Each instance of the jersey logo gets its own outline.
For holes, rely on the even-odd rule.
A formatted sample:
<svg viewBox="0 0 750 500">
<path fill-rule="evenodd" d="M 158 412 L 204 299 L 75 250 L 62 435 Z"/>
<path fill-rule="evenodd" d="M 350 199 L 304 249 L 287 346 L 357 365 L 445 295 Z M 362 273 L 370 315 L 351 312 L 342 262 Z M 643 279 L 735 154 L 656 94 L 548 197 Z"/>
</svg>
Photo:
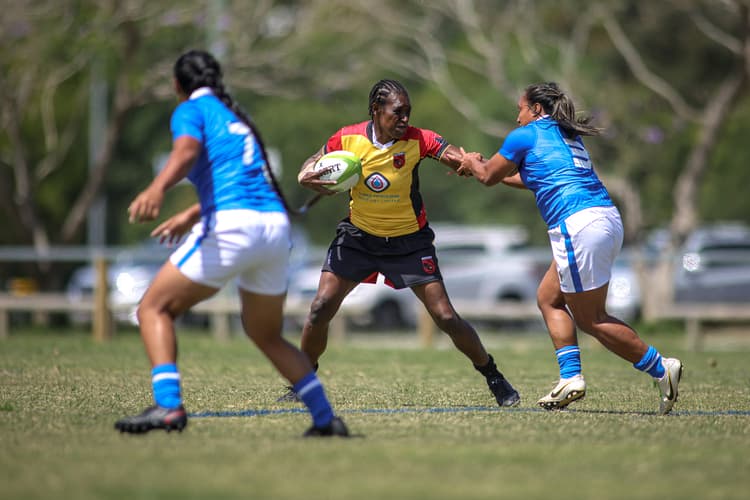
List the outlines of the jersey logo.
<svg viewBox="0 0 750 500">
<path fill-rule="evenodd" d="M 436 270 L 435 263 L 432 257 L 432 256 L 421 257 L 422 266 L 423 270 L 428 274 L 434 274 Z"/>
<path fill-rule="evenodd" d="M 406 156 L 405 152 L 401 152 L 399 153 L 395 153 L 393 156 L 393 166 L 397 169 L 399 169 L 405 165 L 406 160 Z"/>
<path fill-rule="evenodd" d="M 375 172 L 366 178 L 364 182 L 367 187 L 374 192 L 379 193 L 385 191 L 390 185 L 390 183 L 385 176 L 377 172 Z"/>
</svg>

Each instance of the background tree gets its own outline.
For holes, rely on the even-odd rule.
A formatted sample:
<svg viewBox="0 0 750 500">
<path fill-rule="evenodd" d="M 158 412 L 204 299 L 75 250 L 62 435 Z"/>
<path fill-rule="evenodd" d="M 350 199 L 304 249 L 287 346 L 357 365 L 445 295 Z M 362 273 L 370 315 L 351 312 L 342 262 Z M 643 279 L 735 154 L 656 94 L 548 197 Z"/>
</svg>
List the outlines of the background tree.
<svg viewBox="0 0 750 500">
<path fill-rule="evenodd" d="M 0 243 L 33 244 L 40 249 L 52 243 L 82 243 L 87 213 L 98 196 L 107 196 L 107 243 L 137 242 L 147 237 L 148 227 L 127 225 L 124 210 L 135 192 L 149 182 L 159 155 L 169 149 L 168 117 L 174 105 L 170 70 L 176 55 L 187 48 L 208 47 L 222 60 L 231 90 L 258 123 L 268 145 L 279 152 L 282 184 L 293 205 L 310 195 L 295 184 L 297 167 L 339 126 L 366 118 L 366 95 L 375 80 L 395 76 L 408 86 L 414 106 L 412 124 L 438 131 L 452 143 L 488 154 L 494 152 L 514 124 L 516 97 L 529 82 L 554 79 L 574 95 L 579 110 L 592 114 L 608 134 L 588 141 L 597 167 L 621 208 L 630 242 L 643 237 L 645 229 L 669 224 L 675 244 L 698 222 L 729 218 L 750 221 L 750 198 L 725 194 L 750 176 L 743 159 L 749 102 L 746 97 L 748 6 L 741 0 L 642 2 L 634 0 L 609 0 L 583 9 L 577 1 L 383 0 L 376 7 L 367 0 L 256 1 L 57 1 L 19 0 L 0 12 L 0 191 L 0 212 L 7 221 Z M 449 175 L 437 162 L 425 161 L 421 169 L 421 184 L 430 220 L 524 224 L 540 244 L 546 233 L 528 192 L 497 189 L 482 191 L 474 182 Z M 317 204 L 314 217 L 298 220 L 318 243 L 329 241 L 334 220 L 346 213 L 346 196 L 340 195 Z M 107 84 L 106 119 L 95 159 L 88 161 L 89 100 L 93 84 L 99 77 Z M 187 188 L 168 198 L 165 213 L 195 199 Z"/>
<path fill-rule="evenodd" d="M 176 57 L 184 49 L 211 45 L 219 52 L 233 90 L 290 98 L 326 95 L 350 86 L 357 76 L 355 63 L 349 72 L 326 71 L 323 63 L 316 66 L 306 56 L 320 48 L 344 58 L 356 45 L 339 45 L 334 33 L 314 27 L 325 2 L 309 2 L 303 7 L 285 2 L 207 2 L 191 1 L 149 2 L 145 0 L 43 2 L 22 0 L 4 8 L 0 22 L 0 44 L 13 49 L 0 51 L 0 93 L 3 101 L 0 123 L 0 208 L 7 222 L 0 243 L 31 244 L 41 251 L 52 245 L 82 242 L 88 211 L 101 192 L 108 196 L 109 243 L 117 242 L 117 234 L 124 231 L 131 240 L 148 234 L 147 228 L 123 228 L 128 198 L 152 176 L 153 156 L 169 147 L 167 119 L 174 104 L 170 70 Z M 102 144 L 95 145 L 96 156 L 88 158 L 89 94 L 99 78 L 108 88 Z M 315 64 L 329 60 L 318 57 Z"/>
<path fill-rule="evenodd" d="M 453 109 L 472 122 L 478 131 L 502 138 L 514 124 L 497 107 L 511 110 L 522 86 L 538 80 L 557 81 L 578 99 L 578 108 L 592 112 L 609 131 L 604 141 L 589 141 L 599 171 L 623 211 L 628 241 L 642 238 L 644 226 L 668 223 L 671 237 L 655 283 L 663 285 L 671 282 L 671 255 L 688 234 L 701 222 L 699 196 L 723 130 L 746 93 L 747 70 L 750 66 L 748 3 L 739 0 L 674 2 L 608 1 L 583 10 L 577 2 L 508 2 L 500 8 L 493 2 L 474 0 L 419 2 L 384 2 L 384 7 L 371 12 L 366 1 L 346 2 L 363 15 L 376 17 L 386 33 L 377 46 L 395 72 L 427 81 L 445 95 Z M 655 295 L 645 301 L 657 308 L 668 299 L 669 287 L 644 287 Z M 662 199 L 672 199 L 671 207 L 660 206 Z M 665 217 L 643 216 L 647 213 L 663 213 Z M 492 204 L 499 207 L 503 202 L 497 197 Z M 488 97 L 497 104 L 487 106 Z M 586 103 L 598 103 L 593 109 Z"/>
</svg>

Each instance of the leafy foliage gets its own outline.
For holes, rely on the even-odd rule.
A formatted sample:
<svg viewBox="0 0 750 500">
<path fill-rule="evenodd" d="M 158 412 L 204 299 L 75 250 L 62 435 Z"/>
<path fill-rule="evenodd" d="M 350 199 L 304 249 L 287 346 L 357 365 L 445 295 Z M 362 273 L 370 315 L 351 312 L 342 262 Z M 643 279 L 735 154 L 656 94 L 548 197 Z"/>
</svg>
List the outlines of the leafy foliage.
<svg viewBox="0 0 750 500">
<path fill-rule="evenodd" d="M 625 212 L 636 228 L 665 225 L 694 206 L 701 220 L 748 218 L 744 197 L 726 200 L 721 195 L 746 179 L 743 132 L 748 128 L 747 99 L 743 86 L 723 122 L 703 173 L 685 180 L 701 185 L 696 199 L 676 189 L 706 129 L 705 113 L 716 91 L 744 61 L 736 49 L 742 38 L 745 7 L 734 1 L 643 2 L 612 0 L 581 12 L 579 2 L 507 2 L 501 7 L 487 0 L 382 1 L 376 10 L 367 0 L 223 2 L 133 0 L 129 2 L 16 2 L 1 18 L 0 42 L 15 49 L 0 53 L 0 92 L 3 96 L 0 135 L 0 210 L 7 222 L 0 243 L 35 244 L 84 242 L 86 211 L 100 194 L 107 198 L 107 243 L 131 243 L 146 237 L 149 227 L 128 227 L 124 215 L 130 200 L 151 178 L 156 157 L 169 149 L 168 118 L 174 103 L 171 93 L 171 64 L 185 48 L 208 46 L 219 55 L 231 90 L 255 118 L 268 146 L 280 152 L 283 188 L 294 206 L 310 197 L 295 183 L 297 168 L 341 125 L 366 119 L 366 96 L 373 82 L 384 77 L 397 77 L 408 86 L 414 107 L 412 124 L 439 132 L 451 142 L 488 155 L 497 150 L 505 134 L 514 127 L 516 98 L 527 83 L 555 79 L 573 94 L 579 111 L 592 114 L 607 131 L 604 137 L 586 140 L 598 169 L 621 204 L 636 204 Z M 446 174 L 445 168 L 425 160 L 420 173 L 428 214 L 434 220 L 522 223 L 543 235 L 530 194 L 501 188 L 489 189 Z M 99 74 L 106 84 L 106 117 L 98 162 L 89 157 L 90 96 Z M 300 221 L 316 240 L 328 240 L 334 222 L 347 212 L 344 194 L 317 204 L 314 216 Z M 638 63 L 683 100 L 683 108 L 638 73 Z M 165 213 L 194 200 L 188 189 L 170 196 Z M 635 55 L 629 59 L 624 48 L 629 43 Z"/>
</svg>

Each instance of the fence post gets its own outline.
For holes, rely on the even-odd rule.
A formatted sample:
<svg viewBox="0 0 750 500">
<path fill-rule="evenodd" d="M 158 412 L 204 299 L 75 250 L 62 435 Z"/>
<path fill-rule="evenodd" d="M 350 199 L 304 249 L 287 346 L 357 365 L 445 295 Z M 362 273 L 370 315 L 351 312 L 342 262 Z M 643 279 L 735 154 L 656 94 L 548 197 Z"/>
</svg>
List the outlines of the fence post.
<svg viewBox="0 0 750 500">
<path fill-rule="evenodd" d="M 215 311 L 210 314 L 210 325 L 214 338 L 219 341 L 226 341 L 230 339 L 231 333 L 230 316 L 228 312 L 222 311 Z"/>
<path fill-rule="evenodd" d="M 106 341 L 112 338 L 112 318 L 108 298 L 109 287 L 108 284 L 108 263 L 104 257 L 98 256 L 94 261 L 96 280 L 94 295 L 93 326 L 93 336 L 96 341 Z"/>
<path fill-rule="evenodd" d="M 686 341 L 688 349 L 694 351 L 698 351 L 702 350 L 703 344 L 703 327 L 699 318 L 688 318 L 685 320 L 686 332 Z"/>
<path fill-rule="evenodd" d="M 340 312 L 334 316 L 329 324 L 329 329 L 330 337 L 333 342 L 337 344 L 341 344 L 345 341 L 346 331 L 347 315 Z"/>
<path fill-rule="evenodd" d="M 6 339 L 9 335 L 9 313 L 7 309 L 0 309 L 0 339 Z"/>
</svg>

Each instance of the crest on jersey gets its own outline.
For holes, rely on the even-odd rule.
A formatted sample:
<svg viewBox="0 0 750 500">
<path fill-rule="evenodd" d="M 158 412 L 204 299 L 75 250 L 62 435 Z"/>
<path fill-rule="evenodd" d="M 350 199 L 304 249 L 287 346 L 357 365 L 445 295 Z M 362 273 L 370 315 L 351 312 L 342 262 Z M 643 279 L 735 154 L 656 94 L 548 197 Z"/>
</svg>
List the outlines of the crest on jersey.
<svg viewBox="0 0 750 500">
<path fill-rule="evenodd" d="M 377 172 L 375 172 L 367 177 L 364 182 L 367 187 L 374 192 L 379 193 L 385 191 L 390 185 L 390 183 L 385 176 Z"/>
<path fill-rule="evenodd" d="M 434 260 L 432 256 L 421 257 L 422 266 L 424 271 L 429 274 L 434 274 L 436 270 L 436 268 Z"/>
<path fill-rule="evenodd" d="M 399 153 L 395 153 L 393 156 L 393 166 L 397 169 L 399 169 L 405 165 L 406 160 L 406 156 L 405 152 L 401 152 Z"/>
</svg>

